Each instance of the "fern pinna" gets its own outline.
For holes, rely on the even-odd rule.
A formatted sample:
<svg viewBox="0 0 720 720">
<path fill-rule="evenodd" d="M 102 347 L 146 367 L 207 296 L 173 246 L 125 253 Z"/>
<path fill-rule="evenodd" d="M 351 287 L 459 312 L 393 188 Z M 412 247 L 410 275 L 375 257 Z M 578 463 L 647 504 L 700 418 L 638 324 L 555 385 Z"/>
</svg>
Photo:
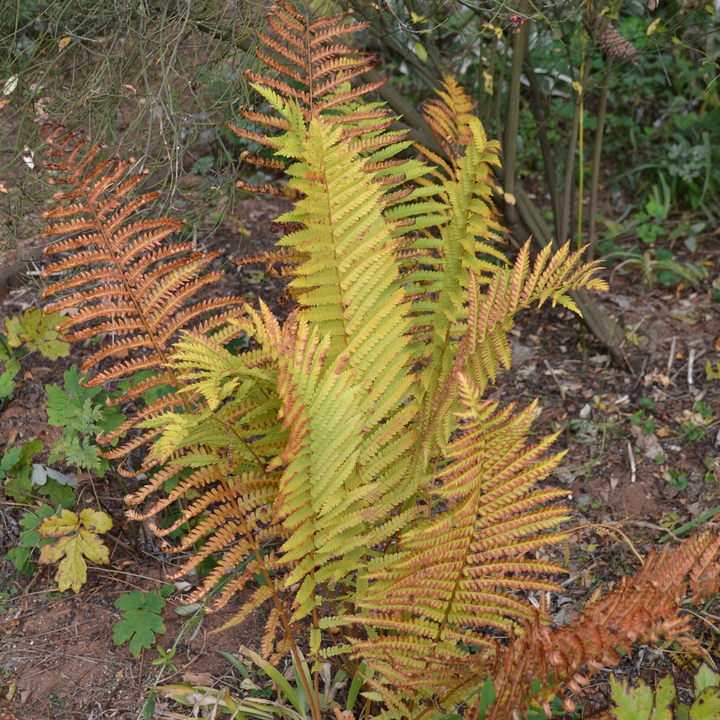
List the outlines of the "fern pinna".
<svg viewBox="0 0 720 720">
<path fill-rule="evenodd" d="M 403 133 L 393 132 L 388 109 L 363 97 L 373 86 L 352 87 L 351 81 L 372 63 L 341 40 L 362 27 L 343 15 L 314 21 L 281 1 L 268 16 L 276 35 L 260 34 L 274 77 L 250 76 L 265 108 L 242 112 L 245 122 L 266 125 L 266 132 L 236 127 L 238 134 L 271 148 L 273 156 L 253 160 L 285 171 L 294 208 L 276 220 L 286 229 L 277 251 L 258 259 L 279 265 L 298 304 L 282 325 L 262 302 L 256 309 L 232 297 L 193 302 L 198 290 L 218 276 L 201 270 L 212 257 L 196 253 L 190 244 L 169 240 L 179 222 L 135 218 L 154 195 L 129 196 L 140 177 L 128 177 L 130 163 L 97 160 L 97 146 L 84 155 L 82 140 L 57 128 L 47 135 L 56 181 L 70 188 L 58 194 L 49 234 L 64 236 L 47 250 L 63 256 L 47 272 L 62 275 L 47 293 L 62 296 L 50 309 L 80 307 L 62 326 L 74 340 L 109 333 L 112 340 L 86 363 L 94 384 L 130 379 L 123 399 L 141 405 L 151 389 L 168 393 L 146 405 L 121 429 L 129 439 L 109 456 L 126 457 L 152 439 L 152 448 L 139 468 L 148 478 L 128 499 L 134 518 L 153 518 L 172 505 L 181 504 L 175 524 L 155 531 L 163 538 L 187 522 L 193 530 L 169 551 L 193 551 L 183 573 L 213 554 L 219 564 L 190 597 L 193 602 L 212 592 L 220 607 L 250 582 L 255 588 L 230 625 L 271 600 L 262 650 L 275 661 L 289 649 L 299 658 L 302 627 L 307 627 L 314 678 L 299 675 L 316 720 L 322 713 L 315 688 L 323 659 L 337 657 L 353 673 L 365 668 L 366 696 L 387 717 L 437 718 L 465 707 L 468 719 L 480 712 L 474 699 L 488 675 L 496 680 L 495 718 L 522 711 L 533 679 L 549 680 L 533 700 L 542 707 L 564 680 L 572 690 L 582 680 L 581 667 L 612 656 L 614 596 L 650 617 L 637 636 L 682 636 L 675 597 L 688 569 L 697 584 L 716 577 L 717 532 L 705 530 L 674 556 L 651 562 L 639 586 L 627 585 L 576 625 L 598 627 L 596 634 L 569 641 L 578 652 L 560 654 L 557 638 L 574 638 L 575 626 L 552 631 L 545 601 L 561 568 L 535 557 L 535 550 L 566 538 L 557 525 L 567 518 L 560 491 L 538 485 L 560 461 L 561 455 L 547 456 L 552 436 L 531 447 L 526 441 L 535 408 L 500 407 L 482 397 L 501 366 L 510 367 L 508 336 L 516 312 L 550 300 L 577 311 L 567 291 L 606 287 L 567 245 L 551 257 L 549 246 L 532 261 L 527 245 L 509 262 L 491 199 L 498 145 L 488 140 L 463 90 L 448 77 L 439 100 L 424 110 L 446 156 L 422 150 L 428 162 L 406 157 L 411 147 Z M 244 333 L 251 343 L 238 352 L 229 341 Z M 665 603 L 661 625 L 650 600 Z M 521 659 L 529 649 L 540 654 L 535 663 Z M 101 364 L 111 359 L 128 358 L 106 370 Z"/>
</svg>

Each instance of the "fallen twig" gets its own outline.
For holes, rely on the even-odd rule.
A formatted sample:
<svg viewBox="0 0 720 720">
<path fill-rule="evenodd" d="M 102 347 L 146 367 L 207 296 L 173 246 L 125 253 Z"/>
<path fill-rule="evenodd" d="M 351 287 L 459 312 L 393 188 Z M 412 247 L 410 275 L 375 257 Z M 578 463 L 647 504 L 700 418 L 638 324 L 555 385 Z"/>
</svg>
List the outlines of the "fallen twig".
<svg viewBox="0 0 720 720">
<path fill-rule="evenodd" d="M 627 442 L 628 449 L 628 453 L 631 467 L 631 483 L 634 483 L 636 480 L 636 465 L 631 443 L 629 439 Z"/>
<path fill-rule="evenodd" d="M 566 400 L 566 395 L 564 390 L 562 386 L 557 378 L 553 369 L 550 365 L 547 359 L 545 359 L 544 363 L 548 370 L 551 376 L 555 382 L 560 392 L 562 400 Z"/>
<path fill-rule="evenodd" d="M 671 340 L 671 344 L 670 351 L 667 364 L 667 368 L 666 375 L 670 378 L 670 373 L 672 369 L 673 364 L 675 355 L 676 342 L 677 338 L 674 335 Z"/>
<path fill-rule="evenodd" d="M 696 352 L 695 348 L 691 348 L 689 354 L 687 379 L 690 392 L 694 392 L 694 381 L 693 376 L 694 364 Z"/>
</svg>

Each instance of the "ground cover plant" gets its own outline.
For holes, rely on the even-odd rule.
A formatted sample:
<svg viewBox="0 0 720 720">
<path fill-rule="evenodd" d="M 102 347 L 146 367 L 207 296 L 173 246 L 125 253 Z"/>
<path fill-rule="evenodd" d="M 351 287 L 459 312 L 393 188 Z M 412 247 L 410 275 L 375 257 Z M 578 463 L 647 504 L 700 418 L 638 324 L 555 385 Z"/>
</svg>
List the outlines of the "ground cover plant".
<svg viewBox="0 0 720 720">
<path fill-rule="evenodd" d="M 280 131 L 264 134 L 238 128 L 237 133 L 272 149 L 274 157 L 255 161 L 290 175 L 286 192 L 295 207 L 276 220 L 286 230 L 278 249 L 261 258 L 287 276 L 297 307 L 282 324 L 262 304 L 257 310 L 235 297 L 198 295 L 219 276 L 201 269 L 214 258 L 170 238 L 181 223 L 141 213 L 157 196 L 130 194 L 144 177 L 130 173 L 131 161 L 98 157 L 101 149 L 59 126 L 45 127 L 56 205 L 48 213 L 51 263 L 48 313 L 75 309 L 58 328 L 68 342 L 104 336 L 83 367 L 89 388 L 123 380 L 122 395 L 107 398 L 129 417 L 101 438 L 122 476 L 144 475 L 145 483 L 127 497 L 137 521 L 155 519 L 154 531 L 163 538 L 186 524 L 192 529 L 171 551 L 193 551 L 185 572 L 218 554 L 217 563 L 189 602 L 215 592 L 217 608 L 251 585 L 253 591 L 228 624 L 233 626 L 271 600 L 263 650 L 274 661 L 291 652 L 310 716 L 321 717 L 319 678 L 325 660 L 337 657 L 347 673 L 367 684 L 363 696 L 380 713 L 395 717 L 526 713 L 529 701 L 550 715 L 552 698 L 586 683 L 586 674 L 615 662 L 636 640 L 676 639 L 695 649 L 677 602 L 689 571 L 696 597 L 714 589 L 718 535 L 705 525 L 676 551 L 649 557 L 640 575 L 592 602 L 573 624 L 550 630 L 546 595 L 561 589 L 549 576 L 563 570 L 535 553 L 568 537 L 556 528 L 568 514 L 556 501 L 568 493 L 538 484 L 563 458 L 547 455 L 552 435 L 531 446 L 526 441 L 536 406 L 519 410 L 482 398 L 500 366 L 511 367 L 508 333 L 518 310 L 548 301 L 576 311 L 569 290 L 605 288 L 594 263 L 580 265 L 581 252 L 547 247 L 532 261 L 526 244 L 512 264 L 501 249 L 491 196 L 496 154 L 462 89 L 450 77 L 424 113 L 443 154 L 422 147 L 427 163 L 401 156 L 410 146 L 403 133 L 387 131 L 394 119 L 385 108 L 362 97 L 376 85 L 351 87 L 350 81 L 370 69 L 371 61 L 341 41 L 353 29 L 342 16 L 309 22 L 285 4 L 269 16 L 277 37 L 263 39 L 273 53 L 263 55 L 279 77 L 251 76 L 272 111 L 245 111 L 245 118 Z M 181 516 L 161 529 L 157 516 L 179 501 Z"/>
</svg>

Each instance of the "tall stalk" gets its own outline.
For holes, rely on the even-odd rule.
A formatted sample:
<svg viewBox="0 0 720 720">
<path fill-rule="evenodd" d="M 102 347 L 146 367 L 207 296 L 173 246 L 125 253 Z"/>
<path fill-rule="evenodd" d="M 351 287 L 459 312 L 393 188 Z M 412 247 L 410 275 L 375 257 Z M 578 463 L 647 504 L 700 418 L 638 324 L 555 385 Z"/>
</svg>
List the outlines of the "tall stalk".
<svg viewBox="0 0 720 720">
<path fill-rule="evenodd" d="M 582 246 L 582 241 L 583 205 L 584 203 L 584 117 L 585 113 L 584 96 L 584 89 L 581 89 L 581 94 L 579 106 L 579 124 L 578 131 L 579 153 L 579 181 L 577 227 L 577 245 L 578 249 Z M 585 75 L 586 55 L 586 43 L 587 39 L 585 33 L 583 33 L 583 38 L 581 68 L 581 76 Z"/>
<path fill-rule="evenodd" d="M 506 216 L 509 223 L 516 224 L 518 219 L 514 193 L 517 167 L 517 140 L 519 125 L 520 89 L 524 58 L 528 42 L 530 27 L 530 20 L 524 22 L 519 32 L 515 34 L 513 45 L 513 56 L 506 112 L 503 150 L 505 173 L 505 179 L 504 188 L 506 204 Z"/>
<path fill-rule="evenodd" d="M 591 63 L 586 63 L 579 77 L 578 83 L 573 85 L 576 92 L 574 103 L 574 110 L 566 164 L 561 219 L 558 239 L 561 245 L 568 240 L 571 216 L 571 209 L 574 187 L 573 183 L 575 156 L 575 152 L 578 142 L 580 122 L 580 111 L 586 84 L 590 71 Z"/>
<path fill-rule="evenodd" d="M 529 83 L 531 92 L 531 107 L 537 127 L 537 134 L 540 144 L 547 185 L 550 196 L 555 234 L 559 232 L 560 212 L 560 202 L 555 161 L 547 133 L 547 119 L 544 106 L 542 92 L 529 53 L 525 59 L 524 67 L 526 77 Z"/>
<path fill-rule="evenodd" d="M 505 78 L 505 73 L 507 64 L 510 45 L 510 41 L 504 41 L 504 50 L 501 65 L 499 79 L 495 94 L 495 134 L 497 138 L 502 137 L 502 120 L 501 116 L 502 104 L 502 95 Z"/>
<path fill-rule="evenodd" d="M 595 252 L 597 203 L 598 195 L 599 177 L 602 154 L 602 148 L 610 79 L 612 69 L 613 59 L 608 53 L 606 59 L 599 103 L 593 149 L 589 213 L 588 248 L 588 260 L 593 260 Z"/>
</svg>

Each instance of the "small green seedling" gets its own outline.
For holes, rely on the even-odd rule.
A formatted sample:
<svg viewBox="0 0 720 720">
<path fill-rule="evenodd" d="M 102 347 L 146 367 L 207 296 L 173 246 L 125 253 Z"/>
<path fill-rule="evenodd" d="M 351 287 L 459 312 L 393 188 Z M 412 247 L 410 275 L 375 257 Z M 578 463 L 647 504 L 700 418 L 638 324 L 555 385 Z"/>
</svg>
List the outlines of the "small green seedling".
<svg viewBox="0 0 720 720">
<path fill-rule="evenodd" d="M 638 402 L 641 409 L 634 413 L 631 418 L 631 422 L 636 425 L 641 427 L 643 435 L 649 435 L 653 433 L 656 428 L 656 426 L 653 420 L 645 417 L 646 413 L 654 408 L 654 403 L 651 397 L 642 397 Z"/>
<path fill-rule="evenodd" d="M 35 550 L 53 541 L 53 538 L 44 538 L 36 529 L 46 518 L 55 514 L 55 510 L 45 503 L 41 508 L 27 513 L 19 521 L 20 526 L 25 529 L 20 533 L 17 547 L 10 549 L 6 556 L 13 564 L 17 571 L 24 574 L 29 574 L 34 571 L 35 567 L 30 561 Z"/>
<path fill-rule="evenodd" d="M 32 463 L 32 456 L 42 451 L 44 446 L 41 440 L 32 440 L 20 446 L 15 446 L 6 451 L 0 461 L 0 479 L 5 479 L 4 488 L 6 493 L 18 502 L 26 502 L 31 499 L 31 495 L 41 494 L 49 496 L 51 502 L 55 505 L 59 504 L 68 507 L 75 502 L 74 489 L 78 488 L 76 480 L 54 469 L 38 463 Z"/>
<path fill-rule="evenodd" d="M 172 662 L 177 648 L 173 647 L 166 651 L 159 645 L 156 648 L 160 656 L 159 658 L 152 661 L 152 664 L 156 666 L 161 666 L 171 672 L 177 672 L 177 668 Z"/>
<path fill-rule="evenodd" d="M 113 625 L 113 639 L 116 645 L 120 645 L 129 640 L 131 652 L 136 658 L 144 648 L 151 648 L 155 641 L 156 633 L 161 634 L 165 632 L 165 626 L 159 614 L 166 605 L 163 595 L 167 597 L 170 593 L 165 589 L 170 587 L 172 592 L 173 586 L 163 586 L 160 596 L 153 591 L 146 593 L 137 590 L 121 595 L 114 604 L 124 612 L 124 618 Z"/>
<path fill-rule="evenodd" d="M 116 408 L 107 405 L 106 401 L 115 396 L 101 392 L 99 387 L 87 388 L 82 385 L 83 379 L 77 368 L 74 364 L 64 375 L 64 390 L 55 385 L 45 385 L 48 396 L 47 410 L 49 423 L 62 429 L 62 436 L 52 447 L 49 462 L 64 459 L 69 464 L 103 475 L 109 468 L 108 460 L 102 457 L 96 438 L 99 434 L 109 433 L 120 427 L 125 420 L 125 415 Z"/>
<path fill-rule="evenodd" d="M 671 469 L 663 473 L 662 477 L 667 483 L 681 491 L 686 489 L 687 485 L 687 477 L 683 472 Z"/>
</svg>

